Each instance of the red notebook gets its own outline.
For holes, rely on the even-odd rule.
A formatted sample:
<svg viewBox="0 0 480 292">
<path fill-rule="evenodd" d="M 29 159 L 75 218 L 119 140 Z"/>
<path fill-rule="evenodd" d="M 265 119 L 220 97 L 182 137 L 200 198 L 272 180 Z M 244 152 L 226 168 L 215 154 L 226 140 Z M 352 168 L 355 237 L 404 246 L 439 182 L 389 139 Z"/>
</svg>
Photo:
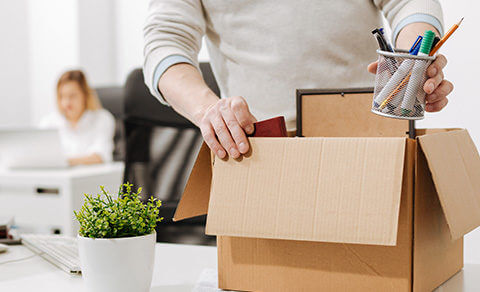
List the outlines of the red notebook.
<svg viewBox="0 0 480 292">
<path fill-rule="evenodd" d="M 248 136 L 252 137 L 288 137 L 285 120 L 283 116 L 277 117 L 261 121 L 254 123 L 254 133 Z"/>
</svg>

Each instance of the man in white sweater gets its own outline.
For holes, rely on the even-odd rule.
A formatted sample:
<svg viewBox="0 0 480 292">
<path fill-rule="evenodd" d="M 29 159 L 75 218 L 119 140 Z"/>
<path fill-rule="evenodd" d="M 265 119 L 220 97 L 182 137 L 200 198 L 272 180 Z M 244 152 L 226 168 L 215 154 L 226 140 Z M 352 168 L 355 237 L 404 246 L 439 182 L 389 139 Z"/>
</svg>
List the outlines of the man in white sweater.
<svg viewBox="0 0 480 292">
<path fill-rule="evenodd" d="M 144 30 L 145 40 L 145 53 L 144 71 L 145 81 L 151 92 L 163 103 L 167 103 L 199 127 L 207 144 L 221 158 L 229 155 L 235 158 L 248 151 L 248 142 L 245 133 L 252 133 L 254 121 L 281 115 L 286 117 L 288 130 L 293 130 L 295 126 L 295 89 L 300 88 L 333 88 L 368 87 L 373 85 L 374 75 L 367 72 L 366 65 L 372 74 L 376 71 L 376 43 L 371 34 L 372 29 L 381 26 L 381 15 L 385 16 L 393 31 L 392 39 L 397 48 L 409 49 L 417 36 L 429 29 L 439 35 L 443 35 L 443 19 L 441 7 L 437 0 L 263 0 L 151 0 L 149 14 Z M 429 78 L 424 85 L 427 96 L 426 112 L 440 111 L 447 103 L 447 96 L 453 89 L 452 83 L 443 79 L 442 70 L 448 61 L 440 54 L 427 71 Z M 199 71 L 197 57 L 205 34 L 212 68 L 223 97 L 218 97 L 207 87 Z"/>
</svg>

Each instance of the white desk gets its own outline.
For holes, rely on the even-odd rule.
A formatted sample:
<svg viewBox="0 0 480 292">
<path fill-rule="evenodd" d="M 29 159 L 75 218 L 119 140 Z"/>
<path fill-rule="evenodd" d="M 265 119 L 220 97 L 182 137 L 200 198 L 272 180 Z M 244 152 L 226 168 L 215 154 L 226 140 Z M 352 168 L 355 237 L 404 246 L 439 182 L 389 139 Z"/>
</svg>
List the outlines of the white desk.
<svg viewBox="0 0 480 292">
<path fill-rule="evenodd" d="M 70 275 L 38 256 L 34 256 L 21 261 L 5 263 L 6 261 L 28 257 L 34 254 L 23 246 L 11 246 L 9 251 L 4 254 L 0 254 L 0 291 L 6 291 L 27 292 L 34 291 L 65 292 L 63 291 L 74 292 L 85 291 L 81 277 L 82 276 Z M 191 291 L 203 270 L 207 268 L 216 270 L 216 247 L 170 244 L 157 244 L 155 254 L 155 265 L 153 278 L 151 292 L 175 291 L 176 292 Z"/>
<path fill-rule="evenodd" d="M 29 250 L 22 246 L 11 246 L 7 254 L 0 254 L 0 291 L 16 291 L 20 292 L 41 291 L 55 292 L 59 291 L 79 292 L 84 290 L 81 277 L 69 275 L 38 256 L 34 256 Z M 204 269 L 216 269 L 217 264 L 216 247 L 173 244 L 164 244 L 156 243 L 155 264 L 151 292 L 158 292 L 163 291 L 176 292 L 191 291 Z M 434 292 L 480 292 L 480 265 L 466 264 L 465 268 L 440 287 Z M 21 261 L 5 263 L 9 260 L 30 257 Z"/>
<path fill-rule="evenodd" d="M 100 192 L 99 186 L 104 185 L 109 192 L 116 193 L 123 179 L 124 164 L 120 162 L 115 163 L 81 166 L 62 169 L 44 169 L 0 170 L 0 215 L 5 216 L 14 216 L 15 224 L 32 232 L 38 231 L 50 232 L 57 228 L 64 234 L 73 236 L 77 235 L 78 225 L 74 219 L 73 211 L 79 209 L 83 203 L 84 193 L 95 194 Z"/>
</svg>

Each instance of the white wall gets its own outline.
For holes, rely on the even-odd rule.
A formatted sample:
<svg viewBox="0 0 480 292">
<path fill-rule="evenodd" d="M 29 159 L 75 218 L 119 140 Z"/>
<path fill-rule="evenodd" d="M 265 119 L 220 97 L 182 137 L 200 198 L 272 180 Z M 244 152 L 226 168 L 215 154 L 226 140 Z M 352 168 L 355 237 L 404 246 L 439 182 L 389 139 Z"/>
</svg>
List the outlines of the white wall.
<svg viewBox="0 0 480 292">
<path fill-rule="evenodd" d="M 100 1 L 92 0 L 28 0 L 29 53 L 25 55 L 29 57 L 30 79 L 29 85 L 31 104 L 31 120 L 34 124 L 38 123 L 45 114 L 56 110 L 55 98 L 56 94 L 55 87 L 59 76 L 65 71 L 71 69 L 83 69 L 87 74 L 87 78 L 92 86 L 105 86 L 120 83 L 117 76 L 117 58 L 115 26 L 115 6 L 114 0 L 104 0 Z"/>
<path fill-rule="evenodd" d="M 29 79 L 28 52 L 29 44 L 27 20 L 27 0 L 19 0 L 15 1 L 0 1 L 0 37 L 1 41 L 0 50 L 0 126 L 3 127 L 15 126 L 19 127 L 28 125 L 30 122 L 30 104 L 29 100 L 30 94 L 28 89 Z"/>
<path fill-rule="evenodd" d="M 76 67 L 78 63 L 79 46 L 78 39 L 78 27 L 77 0 L 28 0 L 28 23 L 29 27 L 30 43 L 28 47 L 30 53 L 25 56 L 29 57 L 30 79 L 29 88 L 32 108 L 31 115 L 33 124 L 38 123 L 45 114 L 55 110 L 55 87 L 56 81 L 61 73 L 68 68 Z"/>
<path fill-rule="evenodd" d="M 477 36 L 480 25 L 480 19 L 477 12 L 480 11 L 480 2 L 468 0 L 440 0 L 443 6 L 446 30 L 454 23 L 458 22 L 461 17 L 466 17 L 462 25 L 442 48 L 441 53 L 446 55 L 449 61 L 445 71 L 445 76 L 455 84 L 454 92 L 449 97 L 449 105 L 440 113 L 427 115 L 424 121 L 420 122 L 418 126 L 425 127 L 462 127 L 468 129 L 478 148 L 480 148 L 480 93 L 477 82 L 478 72 L 478 68 L 480 68 L 480 60 L 477 53 L 480 52 L 480 40 Z M 468 234 L 465 238 L 465 262 L 476 263 L 480 263 L 480 228 Z"/>
<path fill-rule="evenodd" d="M 480 20 L 478 16 L 480 5 L 479 1 L 453 1 L 441 0 L 444 10 L 446 31 L 453 24 L 459 21 L 461 17 L 466 16 L 462 25 L 442 48 L 440 52 L 448 57 L 449 62 L 445 70 L 445 77 L 454 83 L 455 89 L 449 97 L 450 102 L 446 108 L 439 113 L 428 114 L 424 120 L 418 123 L 420 127 L 463 127 L 468 128 L 477 145 L 480 146 L 480 121 L 478 110 L 480 107 L 480 93 L 477 88 L 477 68 L 480 67 L 480 59 L 475 55 L 480 49 L 480 39 L 476 38 L 477 31 L 480 26 Z"/>
<path fill-rule="evenodd" d="M 142 30 L 147 14 L 149 0 L 138 0 L 134 1 L 128 0 L 116 0 L 116 28 L 115 32 L 116 36 L 117 60 L 117 79 L 123 84 L 128 74 L 134 69 L 142 66 L 143 62 L 143 34 Z"/>
<path fill-rule="evenodd" d="M 140 0 L 134 1 L 122 0 L 20 0 L 18 1 L 0 1 L 0 34 L 4 45 L 0 46 L 0 64 L 2 69 L 0 73 L 0 99 L 9 107 L 0 107 L 0 127 L 17 126 L 26 126 L 38 123 L 45 114 L 55 110 L 55 84 L 60 74 L 66 70 L 77 68 L 85 70 L 90 83 L 94 86 L 123 85 L 127 76 L 133 69 L 141 67 L 143 62 L 143 27 L 147 13 L 149 0 Z M 206 62 L 209 58 L 204 45 L 198 59 Z"/>
<path fill-rule="evenodd" d="M 134 69 L 141 67 L 143 63 L 143 28 L 148 11 L 148 6 L 149 0 L 139 0 L 135 1 L 127 0 L 118 0 L 115 5 L 116 11 L 116 27 L 117 65 L 117 79 L 123 84 L 128 74 Z M 209 55 L 204 41 L 199 56 L 199 61 L 209 61 Z"/>
<path fill-rule="evenodd" d="M 80 0 L 78 3 L 78 26 L 77 35 L 79 49 L 78 64 L 88 75 L 89 82 L 94 86 L 106 86 L 114 84 L 118 84 L 120 80 L 117 75 L 117 59 L 116 28 L 115 23 L 116 17 L 116 5 L 115 0 Z"/>
</svg>

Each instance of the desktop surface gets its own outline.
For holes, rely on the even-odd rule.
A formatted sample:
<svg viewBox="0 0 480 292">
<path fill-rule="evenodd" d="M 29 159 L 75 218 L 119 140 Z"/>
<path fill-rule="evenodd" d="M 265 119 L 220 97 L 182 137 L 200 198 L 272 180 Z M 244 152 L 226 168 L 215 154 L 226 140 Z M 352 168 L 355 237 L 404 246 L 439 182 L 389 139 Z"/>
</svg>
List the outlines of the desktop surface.
<svg viewBox="0 0 480 292">
<path fill-rule="evenodd" d="M 81 275 L 69 275 L 23 246 L 9 246 L 9 251 L 0 255 L 0 291 L 16 291 L 20 292 L 35 291 L 47 291 L 51 292 L 62 291 L 76 292 L 85 291 Z M 175 292 L 192 291 L 203 270 L 208 269 L 216 270 L 217 263 L 216 248 L 209 246 L 200 246 L 176 244 L 157 243 L 155 253 L 155 264 L 151 292 L 170 291 Z"/>
<path fill-rule="evenodd" d="M 14 177 L 16 178 L 21 177 L 64 177 L 83 176 L 96 175 L 107 172 L 114 171 L 123 171 L 124 167 L 124 162 L 112 162 L 110 163 L 95 164 L 89 165 L 85 165 L 71 166 L 63 168 L 28 168 L 0 169 L 0 177 Z"/>
<path fill-rule="evenodd" d="M 0 254 L 0 291 L 47 291 L 51 292 L 62 291 L 79 292 L 85 290 L 81 276 L 68 274 L 58 268 L 32 252 L 24 246 L 10 246 L 8 253 Z M 151 292 L 163 291 L 174 292 L 192 291 L 204 271 L 217 269 L 217 252 L 216 247 L 175 244 L 157 243 L 155 253 L 155 264 Z M 434 292 L 473 292 L 480 291 L 480 264 L 466 264 L 463 270 L 458 273 L 440 287 Z M 211 289 L 211 291 L 219 291 L 216 289 Z M 205 289 L 201 291 L 210 291 Z"/>
</svg>

